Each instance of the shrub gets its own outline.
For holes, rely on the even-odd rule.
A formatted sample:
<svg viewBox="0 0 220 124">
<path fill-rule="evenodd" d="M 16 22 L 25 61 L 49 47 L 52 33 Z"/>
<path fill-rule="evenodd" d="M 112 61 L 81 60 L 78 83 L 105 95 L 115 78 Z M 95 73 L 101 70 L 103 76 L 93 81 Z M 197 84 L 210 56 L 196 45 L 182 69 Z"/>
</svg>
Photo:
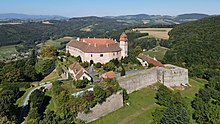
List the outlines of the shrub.
<svg viewBox="0 0 220 124">
<path fill-rule="evenodd" d="M 99 62 L 95 64 L 96 69 L 97 68 L 101 68 L 102 64 Z"/>
</svg>

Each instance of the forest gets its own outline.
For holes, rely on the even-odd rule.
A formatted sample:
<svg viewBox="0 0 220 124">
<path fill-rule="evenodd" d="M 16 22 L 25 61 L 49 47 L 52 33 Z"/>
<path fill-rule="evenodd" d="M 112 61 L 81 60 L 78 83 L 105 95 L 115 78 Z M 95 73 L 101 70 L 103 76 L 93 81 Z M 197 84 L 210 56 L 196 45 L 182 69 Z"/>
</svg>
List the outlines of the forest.
<svg viewBox="0 0 220 124">
<path fill-rule="evenodd" d="M 45 41 L 49 39 L 55 39 L 60 38 L 65 36 L 86 37 L 96 37 L 101 35 L 104 33 L 110 32 L 114 30 L 124 29 L 124 28 L 128 27 L 128 23 L 123 22 L 119 22 L 115 20 L 111 19 L 107 19 L 98 17 L 84 17 L 80 18 L 72 18 L 68 20 L 64 20 L 56 21 L 58 20 L 53 20 L 49 21 L 53 24 L 44 24 L 40 22 L 26 22 L 22 24 L 14 25 L 0 25 L 1 30 L 0 31 L 0 46 L 18 44 L 18 43 L 29 44 L 37 44 L 41 42 Z"/>
<path fill-rule="evenodd" d="M 188 68 L 190 73 L 190 76 L 194 76 L 202 78 L 208 79 L 216 75 L 216 76 L 220 76 L 220 53 L 220 29 L 219 31 L 220 25 L 220 16 L 215 16 L 217 17 L 212 17 L 204 19 L 197 21 L 185 23 L 177 26 L 170 32 L 169 31 L 170 38 L 171 50 L 166 53 L 165 58 L 166 63 L 171 63 L 184 67 Z"/>
</svg>

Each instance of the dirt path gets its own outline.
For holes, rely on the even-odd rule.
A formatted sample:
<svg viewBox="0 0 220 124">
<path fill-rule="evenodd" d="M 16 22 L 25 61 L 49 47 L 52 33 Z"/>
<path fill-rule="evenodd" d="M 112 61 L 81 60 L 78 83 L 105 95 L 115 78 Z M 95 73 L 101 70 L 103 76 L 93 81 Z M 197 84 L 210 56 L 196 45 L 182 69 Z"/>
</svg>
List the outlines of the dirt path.
<svg viewBox="0 0 220 124">
<path fill-rule="evenodd" d="M 125 118 L 124 118 L 117 124 L 126 124 L 140 115 L 153 107 L 157 106 L 157 104 L 155 103 L 151 105 L 146 107 L 141 108 L 141 110 L 130 115 Z"/>
</svg>

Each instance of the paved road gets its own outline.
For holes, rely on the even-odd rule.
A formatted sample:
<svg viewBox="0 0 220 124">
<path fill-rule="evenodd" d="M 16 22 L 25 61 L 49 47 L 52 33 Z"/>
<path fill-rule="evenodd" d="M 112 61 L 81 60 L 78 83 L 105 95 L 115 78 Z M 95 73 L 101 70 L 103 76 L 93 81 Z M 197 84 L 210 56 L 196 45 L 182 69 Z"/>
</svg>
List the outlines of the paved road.
<svg viewBox="0 0 220 124">
<path fill-rule="evenodd" d="M 40 86 L 36 87 L 30 91 L 26 97 L 23 102 L 22 107 L 19 118 L 18 120 L 20 120 L 18 122 L 23 124 L 25 122 L 21 122 L 25 120 L 23 120 L 25 115 L 26 113 L 27 115 L 28 107 L 28 103 L 31 93 L 38 89 L 42 88 L 43 87 L 47 87 L 52 86 L 52 83 L 48 82 L 46 83 L 48 84 L 43 84 L 43 82 Z"/>
</svg>

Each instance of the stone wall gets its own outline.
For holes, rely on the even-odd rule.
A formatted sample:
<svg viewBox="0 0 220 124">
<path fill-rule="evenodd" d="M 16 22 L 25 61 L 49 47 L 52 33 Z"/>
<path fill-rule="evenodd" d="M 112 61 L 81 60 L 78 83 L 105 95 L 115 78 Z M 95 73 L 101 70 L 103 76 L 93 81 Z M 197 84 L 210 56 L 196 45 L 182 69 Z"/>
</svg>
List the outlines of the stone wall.
<svg viewBox="0 0 220 124">
<path fill-rule="evenodd" d="M 158 68 L 158 81 L 162 83 L 166 86 L 170 87 L 171 86 L 179 86 L 183 84 L 187 84 L 189 83 L 188 80 L 188 69 L 183 68 L 176 66 L 168 64 L 167 65 L 166 63 L 165 68 L 161 67 Z"/>
<path fill-rule="evenodd" d="M 90 122 L 99 118 L 103 116 L 107 115 L 107 114 L 119 109 L 119 108 L 123 107 L 123 93 L 124 92 L 121 91 L 117 92 L 118 93 L 112 95 L 106 99 L 106 101 L 101 104 L 98 104 L 94 107 L 90 109 L 92 111 L 86 114 L 84 113 L 78 113 L 77 119 L 78 118 L 86 122 Z"/>
<path fill-rule="evenodd" d="M 157 78 L 157 68 L 150 68 L 152 69 L 148 69 L 141 71 L 140 71 L 136 73 L 128 75 L 118 78 L 119 85 L 123 88 L 127 90 L 127 93 L 131 93 L 137 90 L 144 88 L 157 82 L 158 81 Z"/>
<path fill-rule="evenodd" d="M 131 93 L 142 88 L 144 88 L 157 82 L 159 82 L 163 84 L 168 87 L 184 85 L 189 83 L 188 80 L 188 71 L 187 69 L 172 65 L 168 64 L 166 64 L 165 67 L 154 67 L 150 69 L 143 70 L 133 74 L 128 75 L 118 78 L 119 85 L 123 88 L 127 90 L 127 93 Z"/>
</svg>

